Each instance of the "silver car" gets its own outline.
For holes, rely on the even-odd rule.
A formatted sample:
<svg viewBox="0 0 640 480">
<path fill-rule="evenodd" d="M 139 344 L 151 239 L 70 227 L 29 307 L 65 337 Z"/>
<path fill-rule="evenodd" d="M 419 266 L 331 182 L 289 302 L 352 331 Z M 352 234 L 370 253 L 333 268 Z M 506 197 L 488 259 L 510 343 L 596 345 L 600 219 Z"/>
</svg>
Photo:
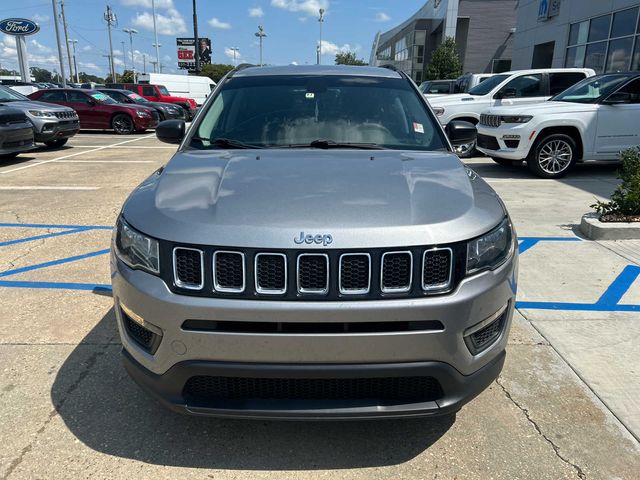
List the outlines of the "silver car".
<svg viewBox="0 0 640 480">
<path fill-rule="evenodd" d="M 7 105 L 22 111 L 27 117 L 33 126 L 34 137 L 36 142 L 41 142 L 50 147 L 60 147 L 67 143 L 68 139 L 78 133 L 80 127 L 78 115 L 72 108 L 58 105 L 34 101 L 23 95 L 7 87 L 0 86 L 0 105 Z"/>
<path fill-rule="evenodd" d="M 448 138 L 416 85 L 402 73 L 383 68 L 324 66 L 241 67 L 229 73 L 218 85 L 187 132 L 181 120 L 167 120 L 156 128 L 159 139 L 180 145 L 172 160 L 145 180 L 127 199 L 114 231 L 111 260 L 114 301 L 126 369 L 137 383 L 173 410 L 192 414 L 249 418 L 332 419 L 419 416 L 453 413 L 492 383 L 502 369 L 517 286 L 517 242 L 509 217 L 496 193 L 452 153 L 452 144 L 473 141 L 475 126 L 459 121 L 448 126 Z"/>
</svg>

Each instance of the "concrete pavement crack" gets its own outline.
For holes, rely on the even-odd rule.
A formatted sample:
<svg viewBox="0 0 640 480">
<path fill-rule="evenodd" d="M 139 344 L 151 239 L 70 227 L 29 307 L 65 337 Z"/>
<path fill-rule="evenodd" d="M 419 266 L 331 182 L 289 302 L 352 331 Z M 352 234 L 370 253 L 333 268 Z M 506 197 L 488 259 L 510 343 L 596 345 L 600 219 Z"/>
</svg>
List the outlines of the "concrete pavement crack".
<svg viewBox="0 0 640 480">
<path fill-rule="evenodd" d="M 20 465 L 23 461 L 25 457 L 32 449 L 38 438 L 45 430 L 52 420 L 57 416 L 60 409 L 62 409 L 68 398 L 79 386 L 82 381 L 86 378 L 90 371 L 95 365 L 100 357 L 105 354 L 107 349 L 111 344 L 110 342 L 116 338 L 115 334 L 106 345 L 102 345 L 102 349 L 94 352 L 87 360 L 84 367 L 75 380 L 67 389 L 62 398 L 49 413 L 46 420 L 38 430 L 29 444 L 22 448 L 19 455 L 11 461 L 8 468 L 1 478 L 1 480 L 7 480 L 11 475 Z"/>
<path fill-rule="evenodd" d="M 504 385 L 500 382 L 500 378 L 496 379 L 496 383 L 503 391 L 507 399 L 511 401 L 525 416 L 528 422 L 531 423 L 537 432 L 552 448 L 556 456 L 563 462 L 572 468 L 576 473 L 578 478 L 582 480 L 587 479 L 586 475 L 580 467 L 563 456 L 561 455 L 559 447 L 545 434 L 542 431 L 540 427 L 532 418 L 528 410 L 518 403 Z"/>
</svg>

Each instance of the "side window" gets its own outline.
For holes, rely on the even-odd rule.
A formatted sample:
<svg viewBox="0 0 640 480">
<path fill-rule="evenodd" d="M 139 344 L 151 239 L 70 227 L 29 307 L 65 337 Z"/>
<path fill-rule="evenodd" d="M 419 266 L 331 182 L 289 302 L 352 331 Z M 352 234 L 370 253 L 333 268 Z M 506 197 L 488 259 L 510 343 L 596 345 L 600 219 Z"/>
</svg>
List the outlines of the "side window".
<svg viewBox="0 0 640 480">
<path fill-rule="evenodd" d="M 89 103 L 89 98 L 84 94 L 80 92 L 72 91 L 67 92 L 68 97 L 68 101 L 72 103 L 90 104 Z"/>
<path fill-rule="evenodd" d="M 145 96 L 156 96 L 156 92 L 154 87 L 152 86 L 145 86 L 143 87 L 142 88 L 143 92 L 142 95 Z"/>
<path fill-rule="evenodd" d="M 640 78 L 638 78 L 633 81 L 624 87 L 620 89 L 617 93 L 629 93 L 631 98 L 629 103 L 634 104 L 640 104 Z"/>
<path fill-rule="evenodd" d="M 585 74 L 576 72 L 568 72 L 564 73 L 549 73 L 550 95 L 554 96 L 562 92 L 576 83 L 577 83 L 585 78 Z"/>
<path fill-rule="evenodd" d="M 46 101 L 50 101 L 54 102 L 58 101 L 62 102 L 66 101 L 65 95 L 63 91 L 46 91 L 48 92 L 44 92 L 38 100 Z"/>
<path fill-rule="evenodd" d="M 124 89 L 131 91 L 135 93 L 138 93 L 138 89 L 136 85 L 125 85 Z"/>
<path fill-rule="evenodd" d="M 545 96 L 542 90 L 542 74 L 531 74 L 529 75 L 523 75 L 512 80 L 504 87 L 500 90 L 503 92 L 508 89 L 512 89 L 515 90 L 515 98 L 524 98 Z"/>
</svg>

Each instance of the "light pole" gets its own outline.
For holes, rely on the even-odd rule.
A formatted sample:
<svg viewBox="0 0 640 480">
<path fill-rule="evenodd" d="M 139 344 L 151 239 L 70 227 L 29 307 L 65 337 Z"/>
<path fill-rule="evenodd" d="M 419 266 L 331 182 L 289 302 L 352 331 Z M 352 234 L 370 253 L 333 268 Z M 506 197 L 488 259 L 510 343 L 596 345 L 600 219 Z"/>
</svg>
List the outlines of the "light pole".
<svg viewBox="0 0 640 480">
<path fill-rule="evenodd" d="M 78 67 L 77 69 L 76 52 L 76 45 L 78 42 L 78 40 L 73 39 L 67 41 L 72 44 L 72 49 L 73 67 L 75 72 L 76 82 L 80 84 L 79 76 Z"/>
<path fill-rule="evenodd" d="M 156 22 L 155 1 L 156 0 L 151 0 L 152 10 L 153 19 L 154 37 L 155 42 L 154 44 L 156 52 L 156 61 L 158 65 L 160 62 L 159 53 L 159 49 L 160 45 L 158 41 L 157 29 Z"/>
<path fill-rule="evenodd" d="M 197 75 L 200 71 L 200 55 L 199 48 L 198 27 L 196 5 L 196 0 L 193 0 L 192 5 L 193 3 L 193 19 L 194 41 L 194 48 L 195 72 Z"/>
<path fill-rule="evenodd" d="M 126 54 L 125 45 L 125 41 L 121 41 L 122 48 L 123 62 L 123 75 L 125 70 L 126 72 Z"/>
<path fill-rule="evenodd" d="M 72 64 L 72 60 L 71 53 L 69 47 L 69 39 L 68 35 L 66 18 L 65 14 L 64 5 L 64 0 L 60 0 L 61 18 L 63 24 L 64 38 L 65 36 L 67 54 L 69 67 L 70 71 L 70 81 L 73 81 L 73 75 L 74 67 Z"/>
<path fill-rule="evenodd" d="M 111 32 L 111 28 L 117 24 L 116 16 L 109 5 L 107 5 L 106 10 L 104 14 L 104 18 L 108 26 L 109 46 L 109 57 L 111 74 L 112 82 L 117 82 L 116 77 L 115 68 L 113 60 L 112 36 Z"/>
<path fill-rule="evenodd" d="M 130 42 L 131 58 L 132 67 L 133 79 L 134 83 L 136 83 L 136 75 L 135 62 L 133 46 L 133 35 L 138 33 L 138 31 L 132 28 L 126 28 L 122 30 L 129 35 Z"/>
<path fill-rule="evenodd" d="M 66 83 L 64 67 L 62 49 L 61 45 L 59 28 L 57 11 L 56 0 L 52 0 L 53 13 L 53 17 L 56 35 L 57 44 L 59 64 L 62 82 L 63 85 L 66 89 Z"/>
<path fill-rule="evenodd" d="M 264 65 L 263 64 L 263 38 L 267 36 L 267 35 L 264 31 L 263 27 L 260 24 L 258 27 L 258 33 L 257 31 L 254 36 L 259 37 L 260 58 L 260 66 Z"/>
<path fill-rule="evenodd" d="M 230 51 L 231 49 L 233 52 L 233 58 L 234 66 L 237 66 L 236 55 L 238 51 L 239 53 L 239 47 L 230 47 Z"/>
<path fill-rule="evenodd" d="M 149 62 L 152 63 L 154 66 L 154 73 L 156 73 L 157 72 L 156 67 L 156 65 L 160 65 L 161 64 L 159 60 L 158 59 L 154 62 Z M 162 44 L 155 43 L 151 45 L 156 48 L 156 51 L 158 51 L 158 48 L 162 46 Z"/>
<path fill-rule="evenodd" d="M 319 65 L 321 64 L 322 50 L 322 28 L 324 21 L 324 17 L 325 10 L 321 8 L 319 10 L 319 42 L 317 51 L 318 53 L 317 64 Z"/>
</svg>

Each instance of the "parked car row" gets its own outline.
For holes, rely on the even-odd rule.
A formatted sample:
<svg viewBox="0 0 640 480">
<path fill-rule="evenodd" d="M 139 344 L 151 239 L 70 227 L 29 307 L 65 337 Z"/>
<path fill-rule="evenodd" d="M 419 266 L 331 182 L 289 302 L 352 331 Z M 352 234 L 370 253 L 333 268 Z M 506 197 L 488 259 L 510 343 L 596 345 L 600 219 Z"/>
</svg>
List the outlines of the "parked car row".
<svg viewBox="0 0 640 480">
<path fill-rule="evenodd" d="M 475 74 L 467 73 L 455 79 L 443 80 L 431 80 L 420 83 L 419 90 L 428 98 L 432 98 L 437 96 L 468 92 L 469 90 L 485 80 L 495 75 L 491 73 Z"/>
</svg>

